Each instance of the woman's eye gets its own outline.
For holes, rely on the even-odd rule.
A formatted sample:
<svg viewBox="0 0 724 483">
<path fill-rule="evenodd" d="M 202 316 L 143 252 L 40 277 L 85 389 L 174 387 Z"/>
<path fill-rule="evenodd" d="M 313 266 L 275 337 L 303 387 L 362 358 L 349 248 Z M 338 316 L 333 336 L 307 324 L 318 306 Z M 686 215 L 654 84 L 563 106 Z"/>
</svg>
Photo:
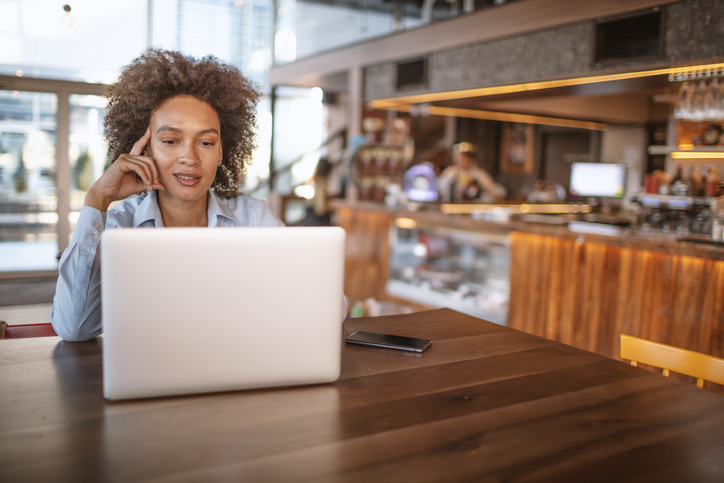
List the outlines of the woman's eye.
<svg viewBox="0 0 724 483">
<path fill-rule="evenodd" d="M 162 140 L 160 141 L 164 144 L 174 144 L 177 142 L 174 140 Z"/>
<path fill-rule="evenodd" d="M 208 147 L 213 146 L 216 144 L 213 142 L 201 142 L 202 145 Z"/>
</svg>

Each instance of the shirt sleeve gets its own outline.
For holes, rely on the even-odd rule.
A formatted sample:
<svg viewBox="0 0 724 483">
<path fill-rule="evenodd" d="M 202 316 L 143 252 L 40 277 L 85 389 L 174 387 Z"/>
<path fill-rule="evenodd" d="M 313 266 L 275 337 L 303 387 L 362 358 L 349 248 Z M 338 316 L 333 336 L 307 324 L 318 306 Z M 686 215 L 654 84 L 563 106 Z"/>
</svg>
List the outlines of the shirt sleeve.
<svg viewBox="0 0 724 483">
<path fill-rule="evenodd" d="M 59 264 L 59 273 L 51 316 L 51 322 L 56 333 L 64 340 L 73 341 L 89 340 L 101 333 L 100 266 L 99 240 L 105 226 L 106 214 L 92 207 L 83 206 L 70 245 L 62 254 Z"/>
<path fill-rule="evenodd" d="M 484 191 L 484 196 L 490 200 L 489 202 L 495 202 L 497 195 L 497 186 L 495 182 L 491 176 L 486 171 L 482 169 L 475 170 L 475 176 Z"/>
</svg>

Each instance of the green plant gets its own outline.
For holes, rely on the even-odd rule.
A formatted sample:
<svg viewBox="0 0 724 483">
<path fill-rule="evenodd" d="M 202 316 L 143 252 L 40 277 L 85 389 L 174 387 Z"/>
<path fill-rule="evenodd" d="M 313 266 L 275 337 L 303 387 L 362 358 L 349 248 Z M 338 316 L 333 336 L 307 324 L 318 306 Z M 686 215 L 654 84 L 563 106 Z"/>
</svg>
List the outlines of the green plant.
<svg viewBox="0 0 724 483">
<path fill-rule="evenodd" d="M 24 156 L 21 150 L 17 167 L 13 174 L 13 178 L 15 185 L 16 192 L 19 193 L 26 192 L 28 188 L 28 179 L 27 181 L 28 173 L 27 168 L 24 161 Z"/>
<path fill-rule="evenodd" d="M 77 158 L 73 171 L 75 184 L 77 189 L 83 191 L 88 191 L 92 182 L 92 158 L 86 148 Z"/>
</svg>

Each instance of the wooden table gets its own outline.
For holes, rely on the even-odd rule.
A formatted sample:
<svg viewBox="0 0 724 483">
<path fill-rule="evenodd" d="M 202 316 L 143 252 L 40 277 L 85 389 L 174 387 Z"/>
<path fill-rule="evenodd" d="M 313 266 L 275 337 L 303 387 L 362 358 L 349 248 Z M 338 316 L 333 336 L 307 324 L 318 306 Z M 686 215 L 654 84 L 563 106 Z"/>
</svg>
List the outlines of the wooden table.
<svg viewBox="0 0 724 483">
<path fill-rule="evenodd" d="M 102 397 L 101 343 L 67 343 L 55 338 L 0 341 L 0 481 L 360 481 L 724 481 L 724 397 L 608 358 L 444 309 L 409 315 L 347 320 L 344 332 L 360 329 L 433 339 L 433 345 L 422 355 L 358 346 L 344 347 L 342 377 L 336 384 L 112 403 Z"/>
</svg>

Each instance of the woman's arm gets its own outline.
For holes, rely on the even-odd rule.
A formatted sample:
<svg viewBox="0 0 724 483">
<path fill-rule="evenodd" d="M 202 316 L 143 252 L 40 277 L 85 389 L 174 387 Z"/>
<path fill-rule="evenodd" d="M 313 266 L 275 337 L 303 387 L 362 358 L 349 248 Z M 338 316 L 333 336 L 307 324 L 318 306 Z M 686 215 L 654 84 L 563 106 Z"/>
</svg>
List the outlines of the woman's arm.
<svg viewBox="0 0 724 483">
<path fill-rule="evenodd" d="M 124 199 L 141 191 L 166 188 L 158 181 L 158 170 L 154 160 L 142 153 L 151 136 L 149 127 L 141 138 L 136 142 L 128 155 L 123 154 L 111 165 L 91 187 L 85 197 L 85 205 L 82 209 L 70 246 L 64 251 L 59 264 L 59 276 L 51 316 L 51 322 L 57 334 L 65 340 L 74 341 L 88 340 L 102 333 L 100 286 L 100 255 L 98 248 L 101 234 L 105 227 L 106 212 L 111 202 Z"/>
<path fill-rule="evenodd" d="M 73 341 L 89 340 L 101 333 L 100 271 L 99 267 L 100 255 L 98 248 L 100 237 L 105 225 L 105 214 L 94 208 L 83 206 L 70 245 L 64 252 L 59 263 L 59 273 L 51 316 L 51 322 L 56 333 L 64 340 Z"/>
</svg>

